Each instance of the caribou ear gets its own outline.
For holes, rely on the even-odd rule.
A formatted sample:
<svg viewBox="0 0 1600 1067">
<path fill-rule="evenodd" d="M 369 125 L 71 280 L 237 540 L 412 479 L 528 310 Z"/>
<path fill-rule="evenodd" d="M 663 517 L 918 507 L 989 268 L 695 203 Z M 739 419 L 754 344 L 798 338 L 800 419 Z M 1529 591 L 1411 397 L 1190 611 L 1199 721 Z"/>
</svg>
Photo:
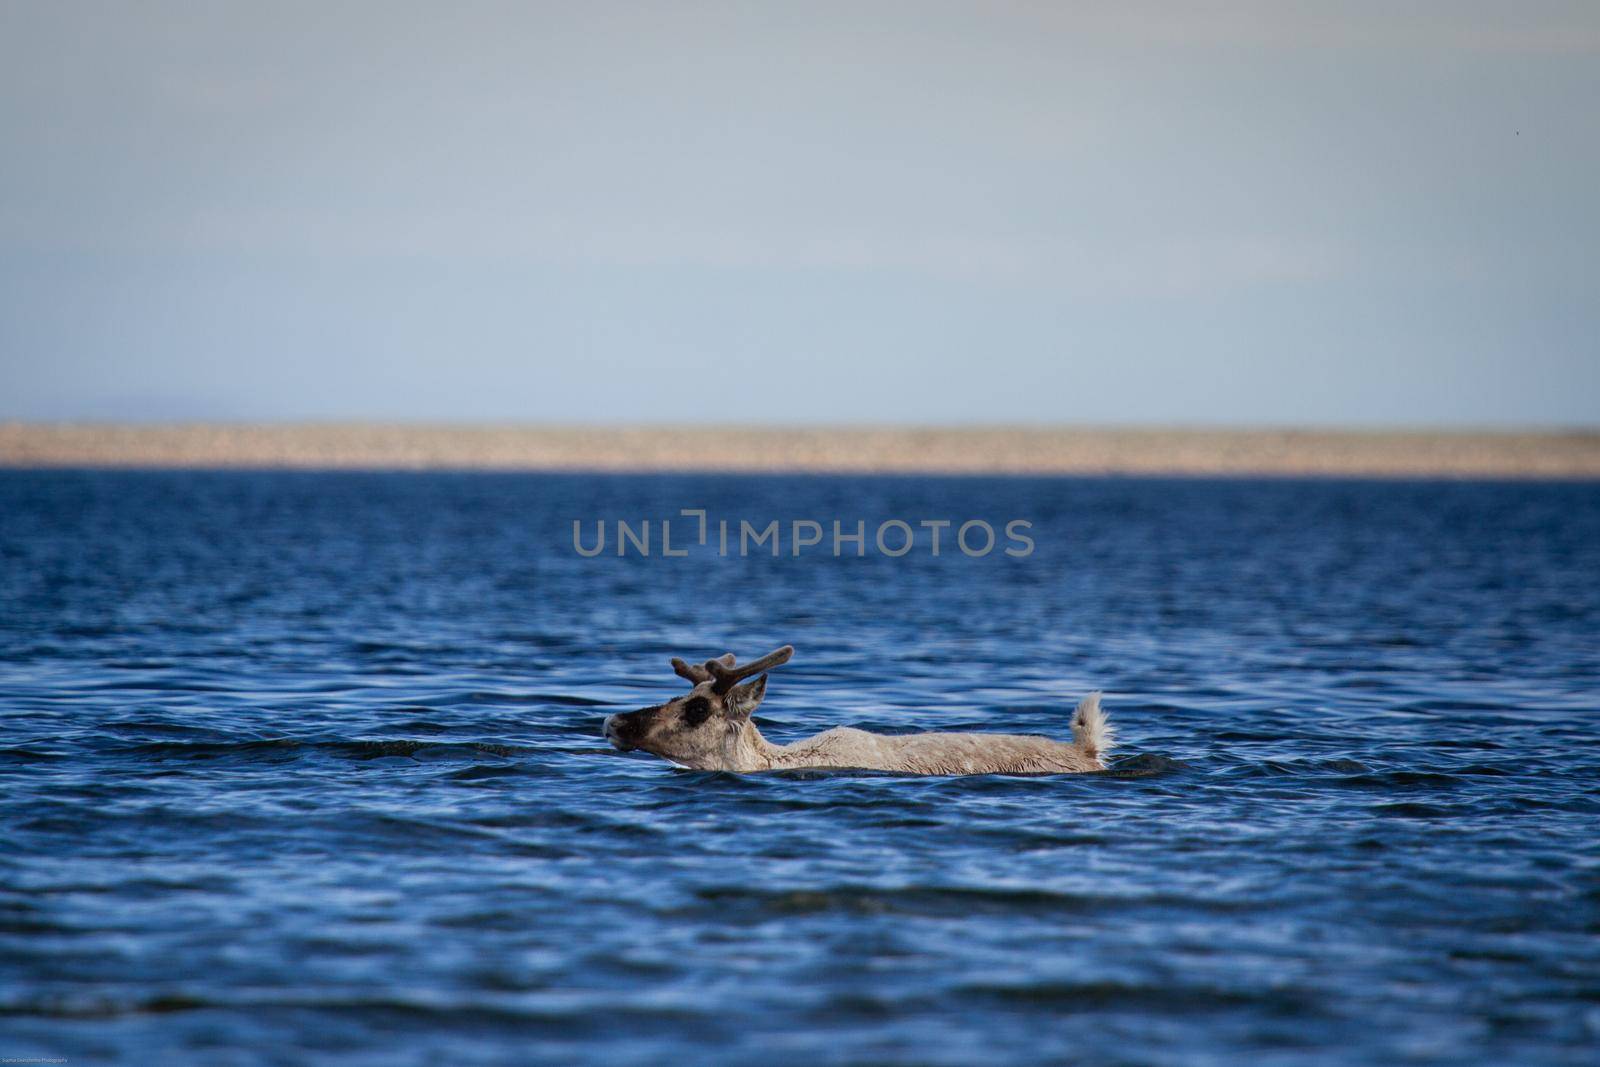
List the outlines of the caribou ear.
<svg viewBox="0 0 1600 1067">
<path fill-rule="evenodd" d="M 725 707 L 730 718 L 743 721 L 748 719 L 763 699 L 767 677 L 764 673 L 755 681 L 735 686 L 730 690 L 725 699 Z"/>
</svg>

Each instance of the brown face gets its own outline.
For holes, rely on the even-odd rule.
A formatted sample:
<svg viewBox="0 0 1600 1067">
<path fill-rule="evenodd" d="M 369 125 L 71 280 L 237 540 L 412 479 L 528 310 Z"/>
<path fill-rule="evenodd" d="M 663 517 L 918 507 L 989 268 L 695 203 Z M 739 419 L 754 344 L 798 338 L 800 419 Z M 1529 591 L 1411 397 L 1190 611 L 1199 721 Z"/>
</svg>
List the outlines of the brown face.
<svg viewBox="0 0 1600 1067">
<path fill-rule="evenodd" d="M 697 770 L 733 769 L 731 749 L 764 694 L 765 675 L 753 682 L 733 687 L 726 695 L 716 693 L 712 682 L 698 683 L 690 693 L 660 705 L 606 717 L 603 734 L 620 751 L 640 749 Z"/>
</svg>

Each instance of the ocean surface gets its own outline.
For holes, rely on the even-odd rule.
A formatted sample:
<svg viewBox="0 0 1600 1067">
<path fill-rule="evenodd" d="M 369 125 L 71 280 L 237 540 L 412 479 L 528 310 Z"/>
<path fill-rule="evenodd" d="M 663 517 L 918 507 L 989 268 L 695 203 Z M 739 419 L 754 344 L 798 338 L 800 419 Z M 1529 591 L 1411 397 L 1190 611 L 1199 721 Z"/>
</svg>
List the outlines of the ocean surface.
<svg viewBox="0 0 1600 1067">
<path fill-rule="evenodd" d="M 1600 1061 L 1600 485 L 1185 480 L 0 471 L 0 1057 L 140 1064 L 1182 1064 L 1407 1063 L 1594 1064 Z M 1065 735 L 1073 703 L 1098 688 L 1123 743 L 1104 775 L 922 779 L 846 772 L 744 776 L 687 771 L 603 744 L 601 718 L 683 692 L 668 657 L 756 656 L 786 642 L 798 652 L 771 676 L 757 723 L 776 742 L 842 723 L 878 730 L 997 730 Z M 781 522 L 781 555 L 737 555 L 738 522 Z M 652 521 L 652 555 L 615 555 L 615 520 Z M 995 550 L 975 558 L 952 546 L 956 526 L 977 518 L 998 532 Z M 865 558 L 832 555 L 832 520 L 866 523 Z M 606 552 L 589 559 L 574 550 L 572 520 L 611 526 Z M 918 534 L 905 556 L 880 554 L 873 531 L 895 518 Z M 791 554 L 792 521 L 817 521 L 824 541 Z M 1033 551 L 1008 557 L 1005 523 L 1025 519 Z M 951 520 L 937 558 L 923 521 Z M 673 557 L 661 555 L 661 519 L 673 520 Z M 721 519 L 734 523 L 729 555 L 717 550 Z"/>
</svg>

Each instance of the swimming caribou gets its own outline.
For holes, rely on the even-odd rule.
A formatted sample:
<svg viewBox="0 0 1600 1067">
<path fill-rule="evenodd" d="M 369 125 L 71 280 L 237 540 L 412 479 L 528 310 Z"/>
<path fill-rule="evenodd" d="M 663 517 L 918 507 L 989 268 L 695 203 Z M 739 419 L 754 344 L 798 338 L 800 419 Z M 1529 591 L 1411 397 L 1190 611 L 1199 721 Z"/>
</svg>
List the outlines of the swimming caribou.
<svg viewBox="0 0 1600 1067">
<path fill-rule="evenodd" d="M 841 726 L 783 746 L 766 740 L 750 719 L 764 697 L 768 669 L 788 661 L 795 650 L 787 645 L 740 667 L 732 653 L 694 665 L 673 657 L 672 669 L 693 686 L 688 693 L 658 705 L 606 717 L 602 733 L 619 751 L 644 750 L 691 769 L 747 772 L 807 768 L 861 769 L 925 775 L 1024 774 L 1072 773 L 1105 770 L 1104 755 L 1115 745 L 1113 731 L 1100 705 L 1100 693 L 1091 693 L 1079 703 L 1070 721 L 1071 743 L 1040 736 L 984 733 L 925 732 L 906 735 L 884 735 Z"/>
</svg>

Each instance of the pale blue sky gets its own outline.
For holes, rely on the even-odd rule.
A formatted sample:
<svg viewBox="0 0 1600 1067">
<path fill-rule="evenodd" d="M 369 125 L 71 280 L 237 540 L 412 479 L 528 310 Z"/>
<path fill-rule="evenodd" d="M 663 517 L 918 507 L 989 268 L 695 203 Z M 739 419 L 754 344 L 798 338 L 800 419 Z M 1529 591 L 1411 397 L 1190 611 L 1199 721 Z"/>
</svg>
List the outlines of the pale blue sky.
<svg viewBox="0 0 1600 1067">
<path fill-rule="evenodd" d="M 1600 3 L 890 3 L 881 4 L 96 3 L 0 0 L 0 418 L 392 419 L 603 422 L 631 420 L 1496 425 L 1600 425 Z"/>
</svg>

